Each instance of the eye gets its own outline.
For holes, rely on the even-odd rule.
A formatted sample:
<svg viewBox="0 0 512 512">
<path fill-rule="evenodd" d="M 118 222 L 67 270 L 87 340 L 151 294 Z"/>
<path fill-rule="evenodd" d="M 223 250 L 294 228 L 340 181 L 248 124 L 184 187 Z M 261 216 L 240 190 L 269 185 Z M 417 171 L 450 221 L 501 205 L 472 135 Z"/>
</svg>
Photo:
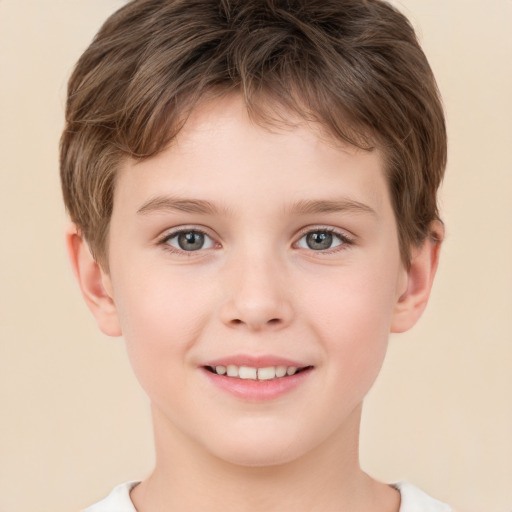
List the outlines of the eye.
<svg viewBox="0 0 512 512">
<path fill-rule="evenodd" d="M 352 243 L 350 239 L 342 234 L 328 229 L 317 229 L 319 230 L 310 231 L 300 238 L 296 246 L 300 248 L 310 249 L 316 251 L 326 251 L 344 245 L 349 245 Z"/>
<path fill-rule="evenodd" d="M 162 244 L 165 244 L 177 250 L 189 252 L 197 251 L 214 247 L 215 243 L 207 234 L 201 231 L 189 229 L 191 230 L 183 230 L 175 232 L 167 236 L 162 240 Z"/>
</svg>

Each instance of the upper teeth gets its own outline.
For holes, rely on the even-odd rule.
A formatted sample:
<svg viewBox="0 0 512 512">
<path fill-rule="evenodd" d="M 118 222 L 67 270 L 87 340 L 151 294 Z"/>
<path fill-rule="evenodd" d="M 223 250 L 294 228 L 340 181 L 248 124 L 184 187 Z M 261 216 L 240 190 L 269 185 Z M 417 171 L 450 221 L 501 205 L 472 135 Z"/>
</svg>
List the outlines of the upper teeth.
<svg viewBox="0 0 512 512">
<path fill-rule="evenodd" d="M 211 368 L 219 375 L 226 375 L 229 377 L 244 379 L 261 380 L 271 380 L 271 379 L 294 375 L 298 369 L 297 367 L 289 367 L 283 366 L 259 368 L 244 366 L 228 365 L 226 366 L 216 366 Z"/>
</svg>

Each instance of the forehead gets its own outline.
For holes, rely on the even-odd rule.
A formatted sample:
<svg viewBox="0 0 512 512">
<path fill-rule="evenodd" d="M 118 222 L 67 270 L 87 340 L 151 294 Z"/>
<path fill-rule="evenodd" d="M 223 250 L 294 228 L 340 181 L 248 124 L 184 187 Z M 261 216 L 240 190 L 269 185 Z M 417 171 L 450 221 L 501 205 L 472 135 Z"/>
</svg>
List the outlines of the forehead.
<svg viewBox="0 0 512 512">
<path fill-rule="evenodd" d="M 327 134 L 318 124 L 308 123 L 291 115 L 282 122 L 263 126 L 251 118 L 241 98 L 235 94 L 203 103 L 194 110 L 181 130 L 169 147 L 152 158 L 137 162 L 128 160 L 120 171 L 116 185 L 114 209 L 130 200 L 142 201 L 167 194 L 222 202 L 243 197 L 259 197 L 265 205 L 315 199 L 335 200 L 340 197 L 370 204 L 372 209 L 381 210 L 388 196 L 383 167 L 383 158 L 378 150 L 363 150 L 337 140 Z M 247 210 L 250 204 L 237 204 Z"/>
</svg>

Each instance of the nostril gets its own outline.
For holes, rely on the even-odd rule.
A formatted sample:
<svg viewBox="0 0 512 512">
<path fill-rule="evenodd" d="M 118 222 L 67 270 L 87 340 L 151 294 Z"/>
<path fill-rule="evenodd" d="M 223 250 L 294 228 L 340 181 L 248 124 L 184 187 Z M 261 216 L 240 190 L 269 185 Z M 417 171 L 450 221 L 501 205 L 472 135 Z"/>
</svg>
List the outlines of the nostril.
<svg viewBox="0 0 512 512">
<path fill-rule="evenodd" d="M 265 323 L 268 325 L 277 325 L 281 323 L 281 319 L 277 318 L 272 318 Z M 235 318 L 231 320 L 231 324 L 234 325 L 240 325 L 246 323 L 242 320 L 237 318 Z"/>
</svg>

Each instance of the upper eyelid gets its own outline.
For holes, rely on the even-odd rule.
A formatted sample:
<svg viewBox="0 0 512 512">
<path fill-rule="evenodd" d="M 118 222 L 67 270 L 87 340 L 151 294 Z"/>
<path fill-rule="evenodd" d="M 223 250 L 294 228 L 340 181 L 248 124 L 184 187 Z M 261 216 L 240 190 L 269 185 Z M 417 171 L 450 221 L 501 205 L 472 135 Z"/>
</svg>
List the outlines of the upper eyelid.
<svg viewBox="0 0 512 512">
<path fill-rule="evenodd" d="M 216 240 L 217 237 L 210 232 L 212 231 L 204 227 L 195 225 L 187 226 L 186 225 L 173 228 L 168 228 L 160 235 L 157 238 L 160 242 L 171 239 L 181 233 L 186 232 L 198 232 L 203 234 L 209 237 L 213 240 Z"/>
<path fill-rule="evenodd" d="M 354 241 L 356 237 L 355 235 L 345 229 L 338 228 L 331 226 L 325 226 L 319 225 L 317 226 L 309 226 L 300 230 L 297 236 L 297 240 L 299 240 L 304 236 L 310 233 L 319 232 L 327 232 L 332 233 L 350 241 Z"/>
</svg>

